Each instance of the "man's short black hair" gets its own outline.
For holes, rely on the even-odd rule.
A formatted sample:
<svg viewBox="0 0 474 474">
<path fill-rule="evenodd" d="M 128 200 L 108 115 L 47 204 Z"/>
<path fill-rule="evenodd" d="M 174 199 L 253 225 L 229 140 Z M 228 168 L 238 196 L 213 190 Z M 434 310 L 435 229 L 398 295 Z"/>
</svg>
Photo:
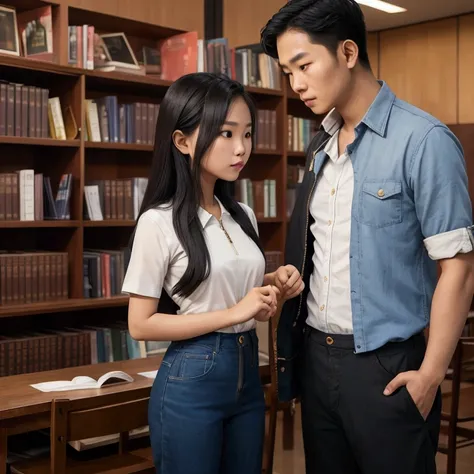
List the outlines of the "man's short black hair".
<svg viewBox="0 0 474 474">
<path fill-rule="evenodd" d="M 277 38 L 289 29 L 299 30 L 307 34 L 313 43 L 323 45 L 335 55 L 340 41 L 351 40 L 357 44 L 359 51 L 359 62 L 364 68 L 371 69 L 367 49 L 367 34 L 364 16 L 359 4 L 353 0 L 289 0 L 267 23 L 261 32 L 261 44 L 266 54 L 278 59 L 277 45 Z"/>
</svg>

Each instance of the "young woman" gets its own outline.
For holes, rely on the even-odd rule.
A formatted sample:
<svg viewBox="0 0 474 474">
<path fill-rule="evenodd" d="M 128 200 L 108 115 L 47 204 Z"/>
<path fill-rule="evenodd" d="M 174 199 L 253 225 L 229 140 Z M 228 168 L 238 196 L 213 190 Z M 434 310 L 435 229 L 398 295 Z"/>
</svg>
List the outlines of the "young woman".
<svg viewBox="0 0 474 474">
<path fill-rule="evenodd" d="M 134 339 L 172 341 L 160 366 L 151 394 L 149 409 L 150 433 L 155 465 L 159 474 L 256 474 L 261 472 L 264 431 L 264 401 L 258 369 L 258 343 L 255 331 L 255 321 L 266 321 L 275 314 L 278 302 L 298 295 L 304 286 L 295 267 L 281 267 L 273 274 L 265 274 L 265 258 L 257 233 L 257 222 L 253 212 L 248 206 L 235 202 L 229 190 L 229 183 L 237 179 L 251 154 L 255 115 L 251 99 L 240 84 L 227 78 L 207 73 L 185 75 L 173 84 L 162 101 L 156 130 L 154 155 L 150 178 L 135 232 L 130 261 L 122 290 L 130 295 L 129 330 Z M 160 312 L 162 297 L 170 296 L 179 309 L 175 315 Z"/>
</svg>

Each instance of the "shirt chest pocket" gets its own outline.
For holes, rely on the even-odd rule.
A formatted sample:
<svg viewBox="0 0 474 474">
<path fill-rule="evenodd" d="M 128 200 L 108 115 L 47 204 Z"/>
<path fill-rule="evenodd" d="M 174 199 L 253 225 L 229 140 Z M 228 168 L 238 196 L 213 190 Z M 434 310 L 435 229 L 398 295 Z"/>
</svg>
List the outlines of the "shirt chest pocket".
<svg viewBox="0 0 474 474">
<path fill-rule="evenodd" d="M 366 180 L 363 184 L 360 195 L 359 210 L 359 220 L 362 224 L 379 228 L 393 225 L 402 222 L 402 188 L 401 181 L 391 180 Z"/>
</svg>

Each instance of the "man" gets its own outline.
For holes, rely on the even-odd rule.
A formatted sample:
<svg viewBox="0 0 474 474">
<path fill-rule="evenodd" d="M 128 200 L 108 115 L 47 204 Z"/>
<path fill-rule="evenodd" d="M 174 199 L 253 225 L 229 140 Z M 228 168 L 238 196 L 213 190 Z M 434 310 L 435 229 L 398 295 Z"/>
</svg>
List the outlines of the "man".
<svg viewBox="0 0 474 474">
<path fill-rule="evenodd" d="M 361 9 L 354 0 L 289 0 L 262 30 L 261 43 L 266 53 L 277 59 L 292 88 L 316 115 L 327 114 L 309 149 L 304 179 L 300 188 L 287 239 L 286 261 L 300 270 L 306 286 L 302 296 L 284 304 L 280 318 L 277 341 L 280 400 L 290 400 L 301 395 L 306 466 L 308 474 L 434 474 L 440 419 L 440 386 L 466 320 L 474 289 L 471 231 L 472 215 L 462 148 L 450 130 L 432 116 L 397 98 L 386 83 L 378 82 L 371 71 L 367 52 L 365 23 Z M 427 347 L 423 333 L 429 322 L 430 330 Z M 437 262 L 442 270 L 438 281 Z M 284 290 L 285 277 L 278 284 Z"/>
</svg>

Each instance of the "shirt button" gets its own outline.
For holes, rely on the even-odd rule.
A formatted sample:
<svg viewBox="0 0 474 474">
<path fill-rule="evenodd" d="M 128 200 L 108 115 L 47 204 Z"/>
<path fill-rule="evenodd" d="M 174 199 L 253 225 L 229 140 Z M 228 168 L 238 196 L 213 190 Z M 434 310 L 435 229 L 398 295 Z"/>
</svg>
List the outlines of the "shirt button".
<svg viewBox="0 0 474 474">
<path fill-rule="evenodd" d="M 321 312 L 322 311 L 325 309 L 325 305 L 321 305 L 320 308 Z"/>
<path fill-rule="evenodd" d="M 331 195 L 334 195 L 336 191 L 334 188 L 332 188 L 331 193 Z"/>
<path fill-rule="evenodd" d="M 379 197 L 383 197 L 385 194 L 384 190 L 383 189 L 379 189 L 377 193 Z"/>
<path fill-rule="evenodd" d="M 326 282 L 328 281 L 328 277 L 326 275 L 324 278 L 325 283 Z"/>
<path fill-rule="evenodd" d="M 328 220 L 328 226 L 331 226 L 332 222 L 331 220 Z"/>
<path fill-rule="evenodd" d="M 285 367 L 281 367 L 280 371 L 283 373 L 284 371 L 285 373 Z"/>
</svg>

